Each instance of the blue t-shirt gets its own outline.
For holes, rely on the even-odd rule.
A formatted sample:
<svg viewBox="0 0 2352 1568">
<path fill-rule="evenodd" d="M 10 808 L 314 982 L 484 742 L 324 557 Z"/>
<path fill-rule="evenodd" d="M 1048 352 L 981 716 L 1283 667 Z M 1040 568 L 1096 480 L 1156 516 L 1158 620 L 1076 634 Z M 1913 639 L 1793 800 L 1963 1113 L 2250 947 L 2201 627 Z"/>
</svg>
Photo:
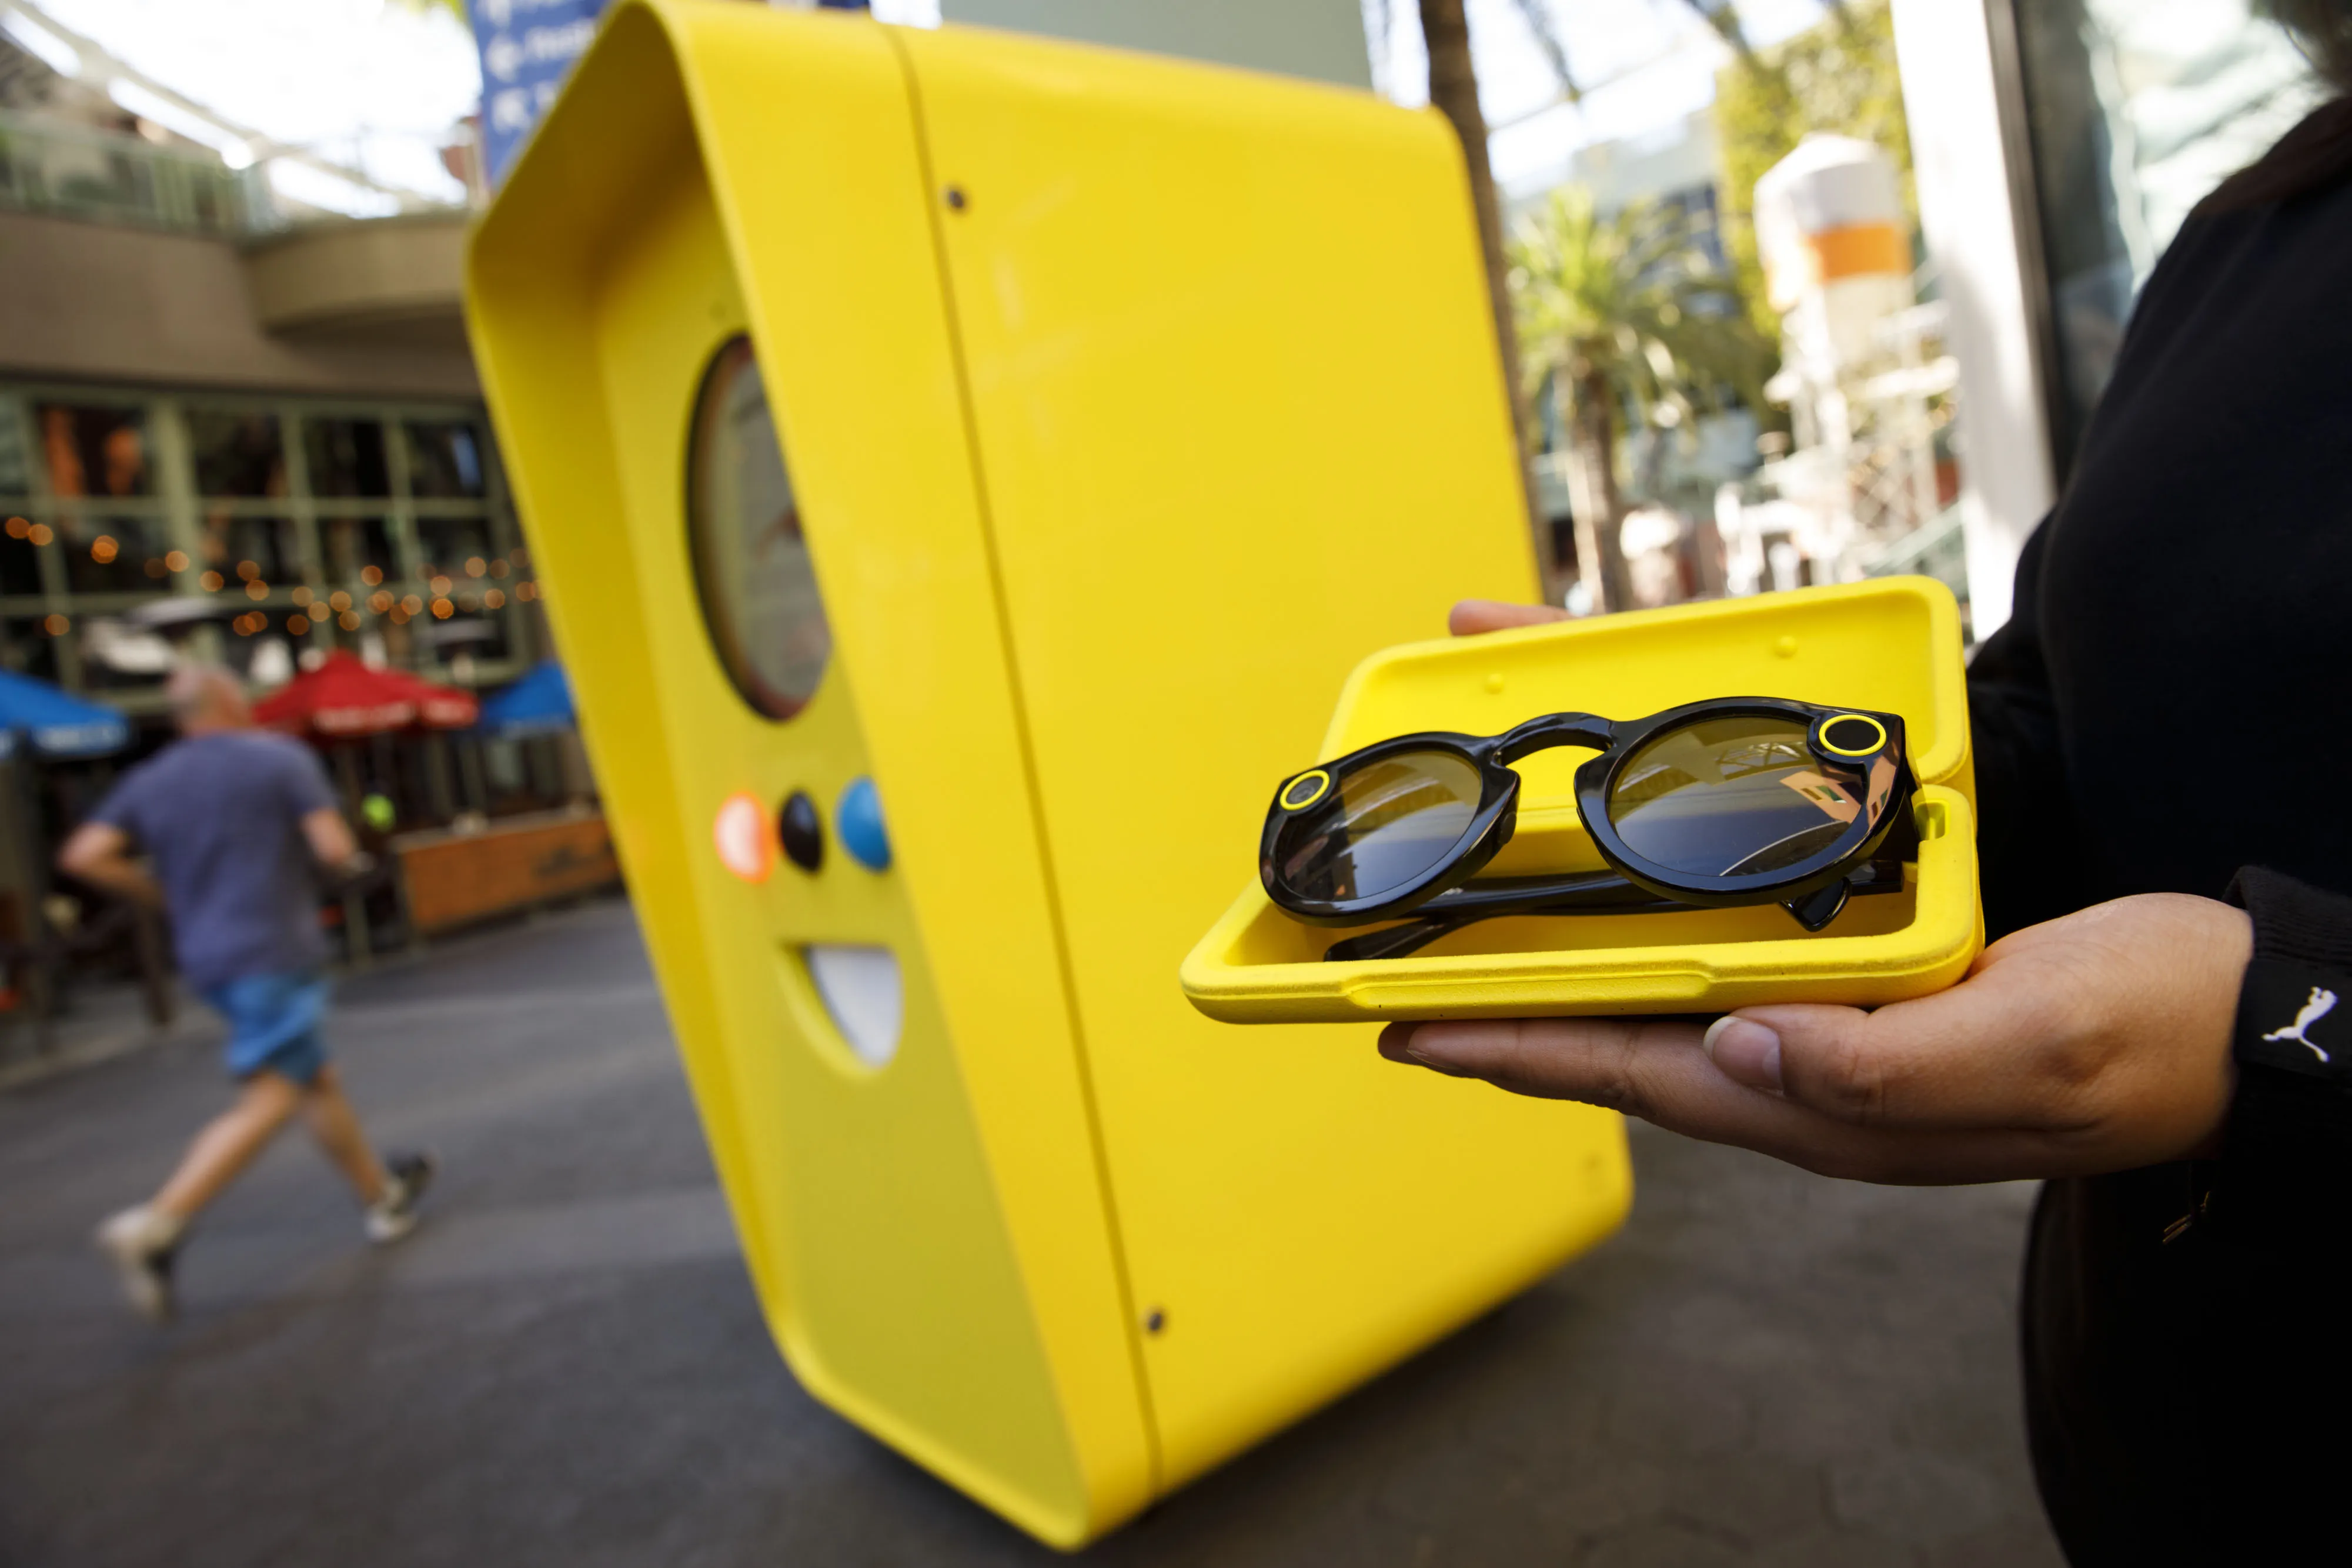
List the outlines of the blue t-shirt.
<svg viewBox="0 0 2352 1568">
<path fill-rule="evenodd" d="M 247 976 L 298 974 L 321 966 L 328 951 L 318 920 L 319 892 L 314 856 L 299 825 L 303 816 L 338 804 L 322 766 L 309 747 L 290 737 L 243 729 L 182 738 L 129 771 L 91 816 L 123 831 L 149 856 L 169 907 L 178 963 L 188 984 L 201 991 Z"/>
</svg>

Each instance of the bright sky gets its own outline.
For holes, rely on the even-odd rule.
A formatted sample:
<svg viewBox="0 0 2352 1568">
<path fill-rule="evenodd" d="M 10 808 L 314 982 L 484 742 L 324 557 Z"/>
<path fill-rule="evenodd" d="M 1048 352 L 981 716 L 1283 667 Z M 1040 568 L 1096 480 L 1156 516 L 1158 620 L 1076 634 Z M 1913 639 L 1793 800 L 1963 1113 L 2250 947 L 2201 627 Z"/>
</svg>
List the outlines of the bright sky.
<svg viewBox="0 0 2352 1568">
<path fill-rule="evenodd" d="M 35 0 L 41 9 L 152 78 L 250 129 L 362 169 L 381 182 L 439 199 L 460 201 L 463 192 L 440 166 L 436 150 L 479 98 L 478 62 L 470 33 L 444 8 L 369 0 Z M 1548 0 L 1565 37 L 1571 67 L 1588 91 L 1580 109 L 1558 103 L 1558 82 L 1510 0 L 1467 0 L 1483 103 L 1496 132 L 1491 149 L 1498 180 L 1510 190 L 1547 183 L 1580 146 L 1655 131 L 1709 104 L 1723 50 L 1684 0 Z M 1414 0 L 1388 0 L 1393 26 L 1376 75 L 1400 102 L 1423 101 L 1426 74 Z M 1740 10 L 1751 38 L 1769 43 L 1821 19 L 1822 0 L 1741 0 Z M 936 22 L 939 0 L 876 0 L 876 13 L 889 21 Z"/>
<path fill-rule="evenodd" d="M 1551 183 L 1579 148 L 1597 142 L 1633 138 L 1670 126 L 1713 102 L 1715 75 L 1728 53 L 1685 0 L 1545 0 L 1585 98 L 1579 107 L 1560 102 L 1559 81 L 1512 0 L 1466 0 L 1481 101 L 1491 129 L 1490 156 L 1497 182 L 1513 193 Z M 1426 67 L 1414 0 L 1388 0 L 1392 32 L 1385 61 L 1375 56 L 1376 76 L 1390 95 L 1403 103 L 1425 100 Z M 1775 42 L 1821 20 L 1826 13 L 1821 0 L 1738 0 L 1745 32 L 1759 46 Z"/>
<path fill-rule="evenodd" d="M 436 151 L 479 98 L 478 57 L 470 31 L 439 6 L 414 9 L 379 0 L 35 0 L 37 8 L 151 78 L 240 125 L 360 169 L 386 183 L 453 203 L 464 200 L 463 187 L 442 168 Z"/>
</svg>

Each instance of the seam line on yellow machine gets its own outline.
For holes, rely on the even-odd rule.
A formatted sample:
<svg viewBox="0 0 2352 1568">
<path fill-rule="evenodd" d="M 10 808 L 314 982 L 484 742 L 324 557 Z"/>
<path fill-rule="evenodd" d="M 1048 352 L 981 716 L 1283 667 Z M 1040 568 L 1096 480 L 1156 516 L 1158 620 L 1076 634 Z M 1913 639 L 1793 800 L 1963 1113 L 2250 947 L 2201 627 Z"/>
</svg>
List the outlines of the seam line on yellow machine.
<svg viewBox="0 0 2352 1568">
<path fill-rule="evenodd" d="M 1111 1260 L 1121 1307 L 1121 1334 L 1128 1350 L 1140 1409 L 1150 1497 L 1161 1495 L 1164 1469 L 1152 1391 L 1139 1331 L 1137 1305 L 1070 957 L 1069 945 L 1023 692 L 1003 581 L 953 277 L 940 205 L 943 198 L 936 169 L 919 73 L 904 41 L 885 28 L 904 73 L 914 127 L 923 207 L 935 252 L 956 391 L 1003 655 L 1013 676 L 1009 695 L 1032 820 L 1043 865 L 1047 915 L 1055 937 L 1057 976 L 1064 998 L 1084 1103 L 1089 1144 L 1111 1245 Z"/>
</svg>

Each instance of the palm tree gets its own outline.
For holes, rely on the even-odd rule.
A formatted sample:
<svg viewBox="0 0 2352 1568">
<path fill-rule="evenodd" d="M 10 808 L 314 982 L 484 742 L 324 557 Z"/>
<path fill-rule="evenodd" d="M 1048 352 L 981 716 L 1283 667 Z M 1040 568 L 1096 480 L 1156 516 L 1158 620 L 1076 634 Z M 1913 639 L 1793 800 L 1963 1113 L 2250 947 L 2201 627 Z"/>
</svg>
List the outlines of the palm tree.
<svg viewBox="0 0 2352 1568">
<path fill-rule="evenodd" d="M 1636 203 L 1610 214 L 1599 211 L 1589 191 L 1572 187 L 1554 192 L 1547 205 L 1522 224 L 1507 248 L 1519 345 L 1529 389 L 1548 382 L 1568 430 L 1570 490 L 1580 574 L 1596 610 L 1625 609 L 1631 599 L 1616 528 L 1623 511 L 1613 463 L 1622 413 L 1657 429 L 1688 432 L 1696 414 L 1723 405 L 1733 394 L 1759 410 L 1770 351 L 1748 320 L 1730 277 L 1716 269 L 1698 247 L 1687 217 L 1654 203 Z"/>
<path fill-rule="evenodd" d="M 1430 103 L 1450 121 L 1463 148 L 1508 401 L 1518 442 L 1520 476 L 1543 593 L 1549 601 L 1558 598 L 1558 564 L 1551 545 L 1551 529 L 1541 515 L 1528 459 L 1529 422 L 1507 289 L 1500 208 L 1488 155 L 1487 132 L 1478 94 L 1463 0 L 1420 0 L 1419 8 L 1428 62 Z"/>
<path fill-rule="evenodd" d="M 1451 122 L 1463 146 L 1512 414 L 1523 457 L 1533 450 L 1527 377 L 1521 373 L 1523 331 L 1514 329 L 1509 261 L 1488 153 L 1486 127 L 1479 100 L 1464 0 L 1417 0 L 1429 71 L 1429 101 Z M 1582 94 L 1549 0 L 1512 0 L 1559 81 L 1567 102 L 1581 102 Z M 1559 596 L 1559 569 L 1549 524 L 1537 501 L 1533 477 L 1524 460 L 1520 467 L 1543 591 L 1555 603 Z M 1684 0 L 1745 63 L 1756 60 L 1733 0 Z M 1613 528 L 1605 529 L 1612 580 L 1620 585 L 1603 600 L 1594 570 L 1595 547 L 1586 544 L 1590 507 L 1576 507 L 1583 575 L 1596 602 L 1620 606 L 1626 602 Z M 1373 36 L 1386 43 L 1390 22 L 1389 0 L 1373 0 Z M 1604 462 L 1599 468 L 1610 497 L 1610 516 L 1615 517 L 1614 483 Z M 1844 16 L 1844 0 L 1823 0 L 1835 14 Z M 1550 376 L 1558 391 L 1561 378 L 1542 368 L 1532 382 Z"/>
</svg>

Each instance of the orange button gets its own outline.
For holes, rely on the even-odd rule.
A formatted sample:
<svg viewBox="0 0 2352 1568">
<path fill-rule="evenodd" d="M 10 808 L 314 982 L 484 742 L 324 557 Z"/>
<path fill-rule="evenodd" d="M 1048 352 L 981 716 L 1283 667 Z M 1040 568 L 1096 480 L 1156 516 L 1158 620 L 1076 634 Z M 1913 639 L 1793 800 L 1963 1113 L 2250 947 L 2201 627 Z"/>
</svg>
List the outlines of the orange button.
<svg viewBox="0 0 2352 1568">
<path fill-rule="evenodd" d="M 748 791 L 740 791 L 727 797 L 720 805 L 713 824 L 713 838 L 719 859 L 734 876 L 754 884 L 766 882 L 777 859 L 774 837 L 770 829 L 766 811 L 759 798 Z"/>
</svg>

